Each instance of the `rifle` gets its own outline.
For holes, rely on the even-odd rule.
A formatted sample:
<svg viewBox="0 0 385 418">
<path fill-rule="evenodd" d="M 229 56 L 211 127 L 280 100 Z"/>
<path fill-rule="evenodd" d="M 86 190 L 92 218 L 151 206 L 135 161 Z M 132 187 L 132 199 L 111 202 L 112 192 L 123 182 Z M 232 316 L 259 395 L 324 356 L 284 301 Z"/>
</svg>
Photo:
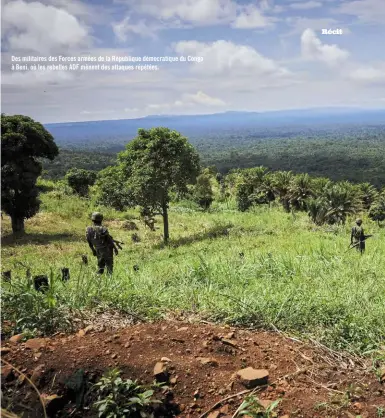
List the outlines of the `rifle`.
<svg viewBox="0 0 385 418">
<path fill-rule="evenodd" d="M 350 244 L 348 249 L 351 249 L 356 247 L 360 245 L 360 243 L 373 236 L 374 235 L 364 235 L 364 238 L 360 240 L 360 241 L 355 244 L 354 245 Z"/>
<path fill-rule="evenodd" d="M 112 239 L 113 241 L 121 251 L 123 249 L 121 245 L 124 245 L 124 243 L 116 240 L 114 239 Z"/>
</svg>

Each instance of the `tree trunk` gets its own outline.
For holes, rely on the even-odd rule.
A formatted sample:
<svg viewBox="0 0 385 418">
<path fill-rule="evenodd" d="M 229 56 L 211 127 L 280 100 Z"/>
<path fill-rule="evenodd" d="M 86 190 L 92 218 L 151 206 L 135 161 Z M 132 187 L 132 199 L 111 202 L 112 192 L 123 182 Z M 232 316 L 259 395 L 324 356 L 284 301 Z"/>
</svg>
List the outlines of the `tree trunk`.
<svg viewBox="0 0 385 418">
<path fill-rule="evenodd" d="M 25 219 L 12 216 L 11 217 L 13 234 L 24 234 L 25 231 L 24 226 L 24 220 Z"/>
<path fill-rule="evenodd" d="M 164 243 L 167 244 L 169 239 L 169 231 L 168 212 L 168 206 L 166 202 L 165 201 L 162 205 L 162 212 L 164 228 Z"/>
<path fill-rule="evenodd" d="M 285 211 L 285 212 L 290 213 L 290 203 L 288 199 L 283 198 L 282 200 L 282 204 Z"/>
</svg>

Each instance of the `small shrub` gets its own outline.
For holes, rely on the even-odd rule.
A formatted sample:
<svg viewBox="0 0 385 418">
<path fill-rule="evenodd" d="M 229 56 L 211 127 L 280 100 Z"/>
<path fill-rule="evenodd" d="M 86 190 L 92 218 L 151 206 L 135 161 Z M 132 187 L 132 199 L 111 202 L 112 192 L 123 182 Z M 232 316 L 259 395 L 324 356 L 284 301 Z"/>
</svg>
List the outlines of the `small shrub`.
<svg viewBox="0 0 385 418">
<path fill-rule="evenodd" d="M 153 398 L 154 390 L 152 389 L 160 385 L 155 385 L 150 389 L 143 387 L 136 382 L 129 379 L 123 380 L 120 376 L 121 372 L 117 369 L 112 369 L 105 374 L 95 386 L 97 391 L 98 399 L 93 405 L 97 412 L 99 418 L 137 417 L 146 418 L 153 417 L 153 410 L 155 405 L 161 402 Z"/>
</svg>

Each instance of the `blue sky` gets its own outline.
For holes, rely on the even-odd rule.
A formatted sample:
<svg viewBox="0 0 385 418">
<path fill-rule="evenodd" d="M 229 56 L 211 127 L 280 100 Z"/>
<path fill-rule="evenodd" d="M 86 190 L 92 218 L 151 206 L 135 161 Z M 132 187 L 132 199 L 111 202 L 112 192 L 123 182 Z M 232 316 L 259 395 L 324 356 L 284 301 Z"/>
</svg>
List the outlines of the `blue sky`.
<svg viewBox="0 0 385 418">
<path fill-rule="evenodd" d="M 69 0 L 4 0 L 2 7 L 2 111 L 9 114 L 26 114 L 44 123 L 53 122 L 130 118 L 154 114 L 181 114 L 212 113 L 230 110 L 251 110 L 262 111 L 310 107 L 335 106 L 385 107 L 385 0 L 113 0 L 73 1 Z M 80 55 L 107 56 L 203 56 L 202 63 L 161 63 L 158 71 L 104 72 L 33 71 L 17 72 L 11 70 L 11 55 L 19 56 Z M 322 35 L 321 29 L 342 29 L 343 35 Z"/>
</svg>

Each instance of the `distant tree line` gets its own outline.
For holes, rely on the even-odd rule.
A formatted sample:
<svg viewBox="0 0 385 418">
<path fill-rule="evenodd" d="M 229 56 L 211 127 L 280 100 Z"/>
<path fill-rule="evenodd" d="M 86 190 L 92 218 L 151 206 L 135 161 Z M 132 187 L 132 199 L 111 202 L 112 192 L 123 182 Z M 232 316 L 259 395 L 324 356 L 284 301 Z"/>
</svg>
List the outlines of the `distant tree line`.
<svg viewBox="0 0 385 418">
<path fill-rule="evenodd" d="M 291 171 L 297 174 L 304 173 L 319 177 L 327 177 L 334 181 L 348 180 L 354 183 L 367 182 L 381 188 L 385 183 L 385 126 L 372 126 L 338 127 L 334 129 L 318 126 L 311 129 L 291 129 L 283 127 L 261 132 L 256 129 L 238 129 L 230 131 L 206 133 L 193 137 L 189 137 L 189 141 L 197 150 L 200 156 L 202 166 L 215 165 L 223 175 L 236 168 L 250 168 L 262 165 L 273 171 Z M 118 145 L 114 139 L 106 138 L 103 144 L 87 143 L 80 141 L 78 147 L 72 144 L 70 148 L 62 148 L 59 155 L 54 161 L 43 160 L 44 178 L 58 179 L 63 177 L 68 170 L 73 167 L 99 171 L 114 163 L 117 152 L 124 150 L 124 145 Z M 128 136 L 124 143 L 129 142 L 132 138 Z"/>
</svg>

